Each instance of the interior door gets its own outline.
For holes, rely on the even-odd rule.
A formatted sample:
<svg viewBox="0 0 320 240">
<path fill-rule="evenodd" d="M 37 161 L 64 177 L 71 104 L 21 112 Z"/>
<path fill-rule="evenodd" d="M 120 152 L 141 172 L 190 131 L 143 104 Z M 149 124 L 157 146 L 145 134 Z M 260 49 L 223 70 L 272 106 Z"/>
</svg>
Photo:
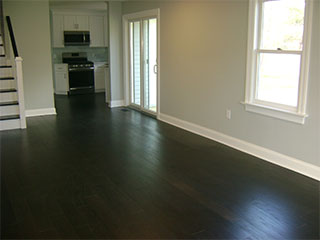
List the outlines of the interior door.
<svg viewBox="0 0 320 240">
<path fill-rule="evenodd" d="M 129 26 L 130 36 L 129 40 L 130 58 L 130 102 L 134 107 L 138 107 L 140 110 L 148 112 L 152 114 L 156 114 L 158 110 L 157 105 L 158 100 L 157 91 L 158 80 L 157 67 L 158 44 L 157 39 L 157 18 L 144 18 L 129 22 Z"/>
</svg>

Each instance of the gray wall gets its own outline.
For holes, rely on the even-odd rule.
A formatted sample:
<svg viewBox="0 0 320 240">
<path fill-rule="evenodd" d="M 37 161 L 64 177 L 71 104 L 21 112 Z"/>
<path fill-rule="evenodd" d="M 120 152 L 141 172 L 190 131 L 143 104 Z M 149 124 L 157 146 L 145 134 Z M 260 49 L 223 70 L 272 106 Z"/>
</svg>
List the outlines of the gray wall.
<svg viewBox="0 0 320 240">
<path fill-rule="evenodd" d="M 160 8 L 161 28 L 161 112 L 220 132 L 228 135 L 290 156 L 318 166 L 320 157 L 319 150 L 320 146 L 319 107 L 320 100 L 319 95 L 320 88 L 319 83 L 319 27 L 319 1 L 315 1 L 310 76 L 308 103 L 308 112 L 309 116 L 304 125 L 297 124 L 252 113 L 246 112 L 240 102 L 244 100 L 245 88 L 248 18 L 248 1 L 218 1 L 189 2 L 177 1 L 172 2 L 166 1 L 141 1 L 123 2 L 123 14 L 131 13 L 149 9 Z M 227 108 L 232 110 L 232 120 L 227 120 L 225 116 Z"/>
<path fill-rule="evenodd" d="M 25 93 L 25 104 L 26 110 L 46 108 L 53 108 L 54 106 L 52 73 L 50 36 L 49 13 L 49 4 L 48 0 L 37 1 L 37 0 L 20 1 L 16 0 L 4 0 L 4 14 L 11 16 L 13 26 L 19 53 L 23 60 L 24 85 Z"/>
<path fill-rule="evenodd" d="M 316 160 L 320 166 L 320 1 L 315 1 L 314 8 L 314 20 L 315 26 L 313 27 L 314 31 L 312 42 L 313 51 L 311 64 L 312 64 L 311 74 L 312 74 L 311 78 L 312 80 L 310 84 L 309 90 L 310 94 L 309 98 L 312 105 L 313 113 L 318 116 L 315 120 L 315 129 L 314 129 L 316 136 L 316 147 L 317 151 Z"/>
<path fill-rule="evenodd" d="M 123 62 L 122 59 L 122 49 L 123 45 L 122 38 L 122 6 L 121 2 L 109 2 L 109 38 L 110 60 L 110 74 L 111 96 L 111 101 L 123 100 L 124 98 L 123 86 L 122 69 Z"/>
</svg>

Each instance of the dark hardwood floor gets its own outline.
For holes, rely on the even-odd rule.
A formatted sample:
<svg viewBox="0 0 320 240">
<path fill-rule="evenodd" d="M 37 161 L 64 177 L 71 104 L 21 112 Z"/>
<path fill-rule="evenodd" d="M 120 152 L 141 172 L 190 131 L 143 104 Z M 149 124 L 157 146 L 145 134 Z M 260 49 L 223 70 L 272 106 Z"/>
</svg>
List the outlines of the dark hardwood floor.
<svg viewBox="0 0 320 240">
<path fill-rule="evenodd" d="M 28 130 L 1 131 L 1 238 L 36 238 L 40 239 L 83 238 L 89 239 L 96 238 L 172 238 L 249 239 L 319 239 L 319 182 L 204 138 L 166 124 L 132 110 L 108 109 L 104 103 L 104 94 L 65 97 L 56 97 L 57 116 L 34 117 L 28 119 Z"/>
</svg>

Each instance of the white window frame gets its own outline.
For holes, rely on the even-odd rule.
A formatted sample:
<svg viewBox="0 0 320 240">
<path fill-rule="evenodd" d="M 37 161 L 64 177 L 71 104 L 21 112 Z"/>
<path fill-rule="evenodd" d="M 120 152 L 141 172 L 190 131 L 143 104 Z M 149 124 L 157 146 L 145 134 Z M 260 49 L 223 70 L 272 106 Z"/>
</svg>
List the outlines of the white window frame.
<svg viewBox="0 0 320 240">
<path fill-rule="evenodd" d="M 249 0 L 248 38 L 247 53 L 246 85 L 245 99 L 244 103 L 246 111 L 252 112 L 301 124 L 305 124 L 305 120 L 308 116 L 306 112 L 309 71 L 310 54 L 311 46 L 312 18 L 313 2 L 312 0 L 305 0 L 304 32 L 303 35 L 303 47 L 302 51 L 270 50 L 261 50 L 258 45 L 261 41 L 262 9 L 263 2 L 270 0 Z M 293 107 L 275 103 L 267 102 L 256 99 L 256 85 L 257 79 L 258 53 L 282 53 L 301 54 L 301 61 L 299 83 L 298 103 L 297 107 Z"/>
</svg>

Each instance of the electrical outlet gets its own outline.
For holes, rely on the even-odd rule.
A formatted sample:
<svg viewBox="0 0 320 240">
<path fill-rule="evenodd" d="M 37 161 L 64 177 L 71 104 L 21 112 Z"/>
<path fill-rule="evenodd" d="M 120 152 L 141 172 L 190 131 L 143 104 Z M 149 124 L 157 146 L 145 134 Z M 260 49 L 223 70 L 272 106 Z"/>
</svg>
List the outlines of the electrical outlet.
<svg viewBox="0 0 320 240">
<path fill-rule="evenodd" d="M 226 117 L 229 121 L 231 118 L 231 111 L 232 110 L 228 109 L 226 111 Z"/>
</svg>

